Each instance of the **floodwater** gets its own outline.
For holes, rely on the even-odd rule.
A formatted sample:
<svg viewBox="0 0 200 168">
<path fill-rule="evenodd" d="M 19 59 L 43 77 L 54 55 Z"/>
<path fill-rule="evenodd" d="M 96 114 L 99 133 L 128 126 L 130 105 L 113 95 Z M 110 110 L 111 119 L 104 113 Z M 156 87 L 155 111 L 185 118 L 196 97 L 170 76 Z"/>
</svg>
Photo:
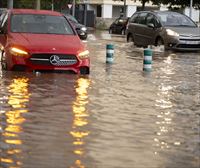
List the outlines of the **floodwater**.
<svg viewBox="0 0 200 168">
<path fill-rule="evenodd" d="M 200 53 L 192 53 L 154 52 L 151 72 L 143 72 L 143 54 L 142 49 L 134 48 L 132 44 L 126 42 L 124 37 L 97 31 L 90 35 L 85 43 L 89 48 L 91 56 L 91 74 L 85 76 L 50 73 L 45 74 L 35 73 L 13 72 L 0 71 L 0 168 L 6 168 L 200 168 Z M 106 46 L 109 42 L 115 45 L 114 64 L 106 64 Z"/>
</svg>

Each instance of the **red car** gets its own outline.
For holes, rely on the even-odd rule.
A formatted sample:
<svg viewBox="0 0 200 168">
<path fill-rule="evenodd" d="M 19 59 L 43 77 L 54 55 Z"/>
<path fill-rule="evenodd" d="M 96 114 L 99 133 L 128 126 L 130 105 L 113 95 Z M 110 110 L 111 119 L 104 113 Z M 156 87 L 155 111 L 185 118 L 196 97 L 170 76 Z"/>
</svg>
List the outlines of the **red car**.
<svg viewBox="0 0 200 168">
<path fill-rule="evenodd" d="M 54 71 L 63 72 L 68 71 L 73 72 L 79 74 L 89 74 L 90 66 L 89 52 L 84 45 L 80 39 L 81 33 L 79 36 L 76 31 L 70 23 L 62 14 L 58 12 L 42 10 L 22 9 L 13 9 L 5 11 L 1 16 L 0 21 L 0 47 L 1 53 L 0 57 L 1 59 L 2 69 L 6 70 L 29 71 Z"/>
</svg>

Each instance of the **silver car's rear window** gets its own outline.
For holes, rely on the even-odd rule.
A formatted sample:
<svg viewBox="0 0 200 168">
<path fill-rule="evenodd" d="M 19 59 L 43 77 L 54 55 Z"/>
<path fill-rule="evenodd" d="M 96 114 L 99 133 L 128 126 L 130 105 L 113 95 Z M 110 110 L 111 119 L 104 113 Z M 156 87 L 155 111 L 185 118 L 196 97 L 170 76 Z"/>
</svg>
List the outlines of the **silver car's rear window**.
<svg viewBox="0 0 200 168">
<path fill-rule="evenodd" d="M 159 13 L 157 14 L 161 22 L 164 26 L 181 26 L 196 27 L 195 23 L 188 17 L 184 15 L 178 13 L 172 12 L 168 12 L 164 13 Z"/>
<path fill-rule="evenodd" d="M 11 32 L 25 33 L 29 33 L 48 34 L 66 34 L 70 35 L 74 34 L 74 32 L 69 24 L 66 19 L 62 16 L 40 15 L 42 14 L 16 14 L 11 16 Z"/>
</svg>

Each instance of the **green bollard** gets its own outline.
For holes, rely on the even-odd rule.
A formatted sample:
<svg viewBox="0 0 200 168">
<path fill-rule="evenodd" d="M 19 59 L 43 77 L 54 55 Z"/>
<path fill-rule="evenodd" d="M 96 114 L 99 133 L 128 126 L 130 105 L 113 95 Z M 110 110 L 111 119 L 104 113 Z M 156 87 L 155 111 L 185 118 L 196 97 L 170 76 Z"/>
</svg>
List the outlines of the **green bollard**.
<svg viewBox="0 0 200 168">
<path fill-rule="evenodd" d="M 152 69 L 152 52 L 153 54 L 152 49 L 147 48 L 145 49 L 144 50 L 144 54 L 143 67 L 143 71 L 148 71 L 149 73 Z"/>
<path fill-rule="evenodd" d="M 114 45 L 112 44 L 107 44 L 106 47 L 106 63 L 113 63 L 114 59 Z"/>
</svg>

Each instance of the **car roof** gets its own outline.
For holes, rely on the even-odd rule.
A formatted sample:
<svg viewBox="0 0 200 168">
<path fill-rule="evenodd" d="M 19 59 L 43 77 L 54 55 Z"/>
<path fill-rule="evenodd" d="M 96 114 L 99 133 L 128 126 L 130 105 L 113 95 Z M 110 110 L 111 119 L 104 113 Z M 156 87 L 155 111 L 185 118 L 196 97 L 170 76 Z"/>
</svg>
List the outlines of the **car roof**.
<svg viewBox="0 0 200 168">
<path fill-rule="evenodd" d="M 14 14 L 36 14 L 51 15 L 58 16 L 62 16 L 62 14 L 58 12 L 54 11 L 46 10 L 42 10 L 28 9 L 10 9 L 7 11 L 9 11 Z"/>
<path fill-rule="evenodd" d="M 167 10 L 169 11 L 165 10 L 167 11 L 154 11 L 154 13 L 176 13 L 181 14 L 181 13 L 174 11 Z"/>
<path fill-rule="evenodd" d="M 62 14 L 65 16 L 71 18 L 76 18 L 72 15 L 67 13 L 68 14 Z"/>
<path fill-rule="evenodd" d="M 74 16 L 68 13 L 64 13 L 65 16 Z"/>
<path fill-rule="evenodd" d="M 124 16 L 120 16 L 115 19 L 128 19 L 129 17 Z"/>
<path fill-rule="evenodd" d="M 175 11 L 165 10 L 166 11 L 153 10 L 147 11 L 149 10 L 145 11 L 139 11 L 135 13 L 141 13 L 145 12 L 155 14 L 168 13 L 175 13 L 182 14 L 180 13 Z"/>
</svg>

